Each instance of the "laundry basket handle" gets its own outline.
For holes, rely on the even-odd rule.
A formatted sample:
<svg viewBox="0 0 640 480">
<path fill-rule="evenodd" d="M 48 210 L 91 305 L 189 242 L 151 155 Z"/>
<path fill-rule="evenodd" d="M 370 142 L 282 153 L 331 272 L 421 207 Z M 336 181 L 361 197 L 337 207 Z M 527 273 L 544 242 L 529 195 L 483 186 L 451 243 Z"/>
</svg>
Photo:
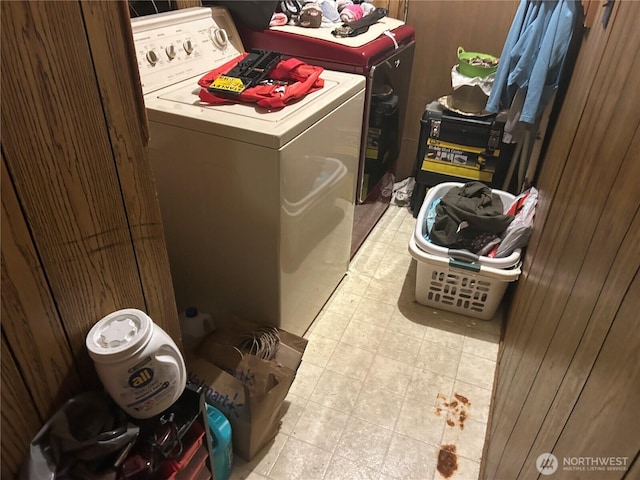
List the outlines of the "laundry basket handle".
<svg viewBox="0 0 640 480">
<path fill-rule="evenodd" d="M 449 266 L 452 268 L 457 268 L 478 273 L 481 269 L 481 265 L 474 263 L 470 263 L 463 261 L 453 259 L 449 259 Z"/>
<path fill-rule="evenodd" d="M 466 250 L 453 249 L 449 249 L 447 252 L 449 257 L 455 260 L 459 260 L 466 261 L 472 263 L 477 263 L 479 260 L 479 256 L 472 253 Z"/>
</svg>

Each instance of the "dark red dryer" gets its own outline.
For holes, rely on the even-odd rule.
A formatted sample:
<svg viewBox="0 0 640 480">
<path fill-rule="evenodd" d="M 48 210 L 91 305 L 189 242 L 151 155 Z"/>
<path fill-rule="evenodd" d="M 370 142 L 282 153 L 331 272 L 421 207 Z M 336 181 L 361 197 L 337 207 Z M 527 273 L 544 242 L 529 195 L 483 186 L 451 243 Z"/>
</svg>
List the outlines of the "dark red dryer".
<svg viewBox="0 0 640 480">
<path fill-rule="evenodd" d="M 390 199 L 390 189 L 382 190 L 381 181 L 387 172 L 393 173 L 400 148 L 402 131 L 408 98 L 415 45 L 415 30 L 399 20 L 387 17 L 370 27 L 368 31 L 355 37 L 341 38 L 332 35 L 332 27 L 308 28 L 288 25 L 257 30 L 239 25 L 239 32 L 245 49 L 260 49 L 276 51 L 331 70 L 360 74 L 366 77 L 366 93 L 356 197 L 352 254 L 356 251 L 387 207 Z"/>
</svg>

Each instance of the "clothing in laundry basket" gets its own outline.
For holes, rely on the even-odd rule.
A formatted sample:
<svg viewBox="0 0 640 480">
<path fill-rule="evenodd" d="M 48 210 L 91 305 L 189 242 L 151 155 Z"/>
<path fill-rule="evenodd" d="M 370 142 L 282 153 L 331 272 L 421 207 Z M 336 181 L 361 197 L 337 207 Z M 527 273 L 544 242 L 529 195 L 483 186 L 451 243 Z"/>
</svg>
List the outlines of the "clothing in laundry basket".
<svg viewBox="0 0 640 480">
<path fill-rule="evenodd" d="M 469 182 L 460 187 L 453 187 L 442 197 L 436 208 L 436 217 L 428 236 L 432 242 L 440 246 L 457 249 L 465 249 L 475 253 L 481 251 L 484 246 L 498 238 L 501 234 L 513 220 L 513 215 L 504 214 L 504 206 L 498 194 L 493 193 L 489 187 L 480 182 Z"/>
</svg>

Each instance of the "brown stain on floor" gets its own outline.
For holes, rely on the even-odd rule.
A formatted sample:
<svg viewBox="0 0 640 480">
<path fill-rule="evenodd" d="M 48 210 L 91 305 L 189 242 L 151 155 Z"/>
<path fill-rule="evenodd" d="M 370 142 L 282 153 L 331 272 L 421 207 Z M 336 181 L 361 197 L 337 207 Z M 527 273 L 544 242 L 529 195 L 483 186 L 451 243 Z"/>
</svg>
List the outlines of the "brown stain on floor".
<svg viewBox="0 0 640 480">
<path fill-rule="evenodd" d="M 455 472 L 458 468 L 457 460 L 456 447 L 455 445 L 449 445 L 441 445 L 438 456 L 437 471 L 445 478 L 450 478 Z"/>
<path fill-rule="evenodd" d="M 463 395 L 455 393 L 452 400 L 448 401 L 445 395 L 438 393 L 436 400 L 436 406 L 434 413 L 438 416 L 442 415 L 443 412 L 446 412 L 446 422 L 448 426 L 452 427 L 459 426 L 462 430 L 468 415 L 468 410 L 472 403 Z"/>
</svg>

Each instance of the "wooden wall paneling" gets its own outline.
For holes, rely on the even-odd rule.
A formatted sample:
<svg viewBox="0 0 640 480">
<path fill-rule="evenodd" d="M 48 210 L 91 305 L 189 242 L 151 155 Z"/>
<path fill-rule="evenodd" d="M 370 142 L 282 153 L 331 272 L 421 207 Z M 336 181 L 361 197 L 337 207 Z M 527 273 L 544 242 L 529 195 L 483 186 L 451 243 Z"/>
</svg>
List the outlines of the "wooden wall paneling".
<svg viewBox="0 0 640 480">
<path fill-rule="evenodd" d="M 410 90 L 410 100 L 405 118 L 401 149 L 396 170 L 396 181 L 412 175 L 417 151 L 420 128 L 420 120 L 427 104 L 441 96 L 451 94 L 451 70 L 457 62 L 457 47 L 462 46 L 465 50 L 490 53 L 499 56 L 519 3 L 517 0 L 501 1 L 485 1 L 481 0 L 467 1 L 408 1 L 408 12 L 406 23 L 416 29 L 416 44 Z"/>
<path fill-rule="evenodd" d="M 638 335 L 638 311 L 640 307 L 640 275 L 637 273 L 626 294 L 613 324 L 603 344 L 594 367 L 574 409 L 565 426 L 559 439 L 552 452 L 562 464 L 565 457 L 626 457 L 627 468 L 640 450 L 640 415 L 637 408 L 640 403 L 640 363 L 638 356 L 640 349 L 640 335 Z M 600 471 L 594 472 L 575 472 L 566 478 L 585 478 L 589 475 L 605 480 L 621 479 L 625 471 Z"/>
<path fill-rule="evenodd" d="M 589 379 L 589 375 L 612 324 L 625 315 L 636 317 L 640 307 L 640 295 L 629 296 L 629 285 L 638 280 L 638 274 L 640 254 L 640 244 L 637 240 L 640 236 L 640 211 L 637 211 L 604 284 L 597 303 L 577 350 L 574 355 L 558 390 L 530 449 L 529 454 L 523 463 L 522 478 L 529 478 L 535 474 L 535 460 L 540 453 L 551 452 L 558 438 L 565 434 L 564 428 L 585 385 Z M 628 427 L 632 427 L 634 432 L 640 431 L 632 422 L 623 423 L 616 420 L 611 422 L 622 432 Z M 637 350 L 635 360 L 632 355 L 626 361 L 630 363 L 638 363 Z M 633 383 L 629 383 L 631 394 L 636 394 L 638 389 L 632 387 Z M 634 443 L 637 447 L 639 442 L 637 435 Z M 527 401 L 535 402 L 535 396 Z M 591 414 L 586 417 L 590 419 L 595 416 Z M 640 131 L 637 137 L 640 143 Z M 634 419 L 637 425 L 638 416 Z"/>
<path fill-rule="evenodd" d="M 409 0 L 374 0 L 372 3 L 377 7 L 381 8 L 385 8 L 389 10 L 388 16 L 394 18 L 405 21 L 405 13 Z"/>
<path fill-rule="evenodd" d="M 518 347 L 511 349 L 505 348 L 500 359 L 503 378 L 499 385 L 496 398 L 496 410 L 508 399 L 501 393 L 511 390 L 509 379 L 513 377 L 505 366 L 511 367 L 511 374 L 519 363 L 510 361 L 510 355 L 520 355 L 524 347 L 530 340 L 529 335 L 535 324 L 524 322 L 526 312 L 538 311 L 547 300 L 536 296 L 539 289 L 545 292 L 557 269 L 558 257 L 552 254 L 553 239 L 572 225 L 564 220 L 575 217 L 574 213 L 587 181 L 598 178 L 597 189 L 602 192 L 608 184 L 600 181 L 610 177 L 615 165 L 601 159 L 613 157 L 613 163 L 624 157 L 624 151 L 634 131 L 627 128 L 635 125 L 638 113 L 630 98 L 618 99 L 617 92 L 624 88 L 625 75 L 634 73 L 632 64 L 635 54 L 633 41 L 625 31 L 633 24 L 632 17 L 623 17 L 626 23 L 618 31 L 605 56 L 606 61 L 590 79 L 598 79 L 589 98 L 589 109 L 575 114 L 584 121 L 580 127 L 585 134 L 575 141 L 575 147 L 570 154 L 574 160 L 566 162 L 566 168 L 556 168 L 556 173 L 563 176 L 551 179 L 547 177 L 540 183 L 541 197 L 550 191 L 554 191 L 552 195 L 555 214 L 548 217 L 554 220 L 549 224 L 536 213 L 535 229 L 525 262 L 526 272 L 518 283 L 528 286 L 517 289 L 509 318 L 515 320 L 507 322 L 505 335 Z M 563 159 L 556 151 L 553 139 L 547 157 L 550 161 L 545 169 L 552 168 Z M 622 128 L 614 128 L 612 124 L 606 131 L 601 128 L 607 121 L 612 121 Z M 577 83 L 570 91 L 581 92 L 585 87 Z M 540 241 L 536 234 L 545 228 L 545 239 Z M 602 179 L 592 168 L 604 168 Z M 573 111 L 573 96 L 566 107 Z M 566 137 L 553 135 L 562 144 Z M 556 195 L 555 190 L 560 186 L 563 195 Z M 625 138 L 614 138 L 613 134 L 622 134 Z M 625 59 L 623 65 L 618 65 L 619 59 Z M 597 147 L 602 149 L 594 155 Z M 551 186 L 545 189 L 548 180 Z M 612 88 L 601 88 L 605 85 Z"/>
<path fill-rule="evenodd" d="M 600 62 L 605 54 L 605 49 L 613 29 L 596 28 L 584 32 L 584 37 L 572 76 L 570 85 L 571 95 L 563 104 L 558 120 L 556 121 L 545 160 L 545 167 L 540 172 L 537 187 L 540 191 L 540 197 L 536 212 L 536 223 L 538 227 L 544 226 L 547 212 L 559 185 L 561 175 L 565 165 L 564 160 L 573 146 L 573 142 L 577 126 L 582 119 L 584 107 L 593 94 L 601 86 L 594 84 L 593 80 L 600 66 Z M 617 15 L 619 4 L 612 14 L 612 23 Z"/>
<path fill-rule="evenodd" d="M 143 296 L 116 170 L 101 104 L 79 2 L 2 2 L 2 104 L 3 152 L 50 285 L 73 352 L 85 382 L 96 382 L 86 351 L 85 336 L 90 327 L 104 315 L 123 307 L 145 308 Z"/>
<path fill-rule="evenodd" d="M 105 113 L 119 181 L 121 187 L 137 264 L 144 294 L 146 311 L 157 324 L 166 331 L 180 345 L 181 337 L 159 204 L 148 154 L 148 128 L 129 16 L 125 2 L 103 2 L 83 1 L 81 5 L 103 107 Z"/>
<path fill-rule="evenodd" d="M 535 325 L 526 354 L 540 360 L 538 369 L 534 372 L 536 363 L 532 361 L 521 365 L 518 374 L 519 381 L 512 383 L 515 392 L 528 391 L 521 410 L 517 411 L 514 406 L 520 404 L 522 393 L 511 393 L 509 398 L 510 418 L 517 415 L 514 426 L 501 455 L 504 459 L 495 475 L 499 478 L 517 478 L 535 439 L 534 433 L 545 423 L 547 414 L 553 403 L 578 348 L 590 348 L 581 344 L 585 330 L 594 322 L 605 328 L 612 322 L 619 304 L 629 283 L 640 266 L 640 244 L 626 245 L 630 251 L 622 251 L 623 243 L 630 237 L 629 225 L 640 208 L 640 193 L 636 186 L 640 173 L 640 162 L 632 155 L 627 155 L 603 208 L 601 217 L 593 230 L 594 234 L 582 263 L 578 268 L 579 272 L 572 290 L 556 324 L 550 326 L 545 320 L 558 314 L 542 309 L 533 316 Z M 617 276 L 621 277 L 618 287 L 622 291 L 611 291 L 607 287 Z M 607 310 L 600 308 L 596 317 L 597 301 L 606 303 L 611 307 Z M 622 254 L 626 261 L 615 270 L 617 256 Z M 591 341 L 601 346 L 604 337 L 596 338 L 590 337 Z M 637 239 L 640 232 L 637 226 L 632 236 Z M 564 273 L 560 272 L 552 281 L 557 282 Z M 640 136 L 638 136 L 635 147 L 640 149 Z M 552 331 L 537 334 L 537 329 Z M 573 381 L 578 379 L 572 374 Z M 528 474 L 520 478 L 529 478 Z"/>
<path fill-rule="evenodd" d="M 537 269 L 534 276 L 531 271 L 520 279 L 507 325 L 504 352 L 500 360 L 492 426 L 490 430 L 491 440 L 485 466 L 488 478 L 494 478 L 497 462 L 510 431 L 509 425 L 515 422 L 519 408 L 513 405 L 522 402 L 528 391 L 518 380 L 537 371 L 536 344 L 540 349 L 546 345 L 541 337 L 553 324 L 548 321 L 548 314 L 557 316 L 565 304 L 558 293 L 566 285 L 565 290 L 573 288 L 573 276 L 569 274 L 567 259 L 572 256 L 578 261 L 575 244 L 567 243 L 567 227 L 576 214 L 581 214 L 584 219 L 591 216 L 590 212 L 583 212 L 593 206 L 593 197 L 610 188 L 610 170 L 616 171 L 618 159 L 623 158 L 637 124 L 636 99 L 624 97 L 620 102 L 617 94 L 637 82 L 637 76 L 625 86 L 626 76 L 635 73 L 633 62 L 637 54 L 637 40 L 631 39 L 631 45 L 626 46 L 633 22 L 626 21 L 616 29 L 617 38 L 603 55 L 611 64 L 599 65 L 594 86 L 590 86 L 591 76 L 586 84 L 579 82 L 585 78 L 573 76 L 575 80 L 569 90 L 569 98 L 563 107 L 558 125 L 563 125 L 566 112 L 575 109 L 573 113 L 579 119 L 585 118 L 580 125 L 582 136 L 578 138 L 565 168 L 562 155 L 554 155 L 555 150 L 570 149 L 565 139 L 575 136 L 570 131 L 568 136 L 560 137 L 556 128 L 547 156 L 547 163 L 551 159 L 555 175 L 549 175 L 549 163 L 544 166 L 542 178 L 560 189 L 559 195 L 552 196 L 548 218 L 543 234 L 539 237 L 538 213 L 531 246 L 539 248 L 534 253 L 529 249 L 526 263 Z M 593 90 L 583 116 L 578 106 L 587 100 L 582 94 Z M 576 232 L 592 234 L 582 220 L 576 227 Z M 592 56 L 581 52 L 578 64 L 586 61 L 594 63 Z M 589 194 L 590 202 L 580 206 L 584 193 Z M 630 11 L 621 16 L 629 20 L 634 18 Z M 554 268 L 558 262 L 566 262 L 561 269 Z M 540 188 L 543 195 L 546 184 L 541 180 Z M 544 305 L 544 315 L 535 315 Z M 624 8 L 638 8 L 627 2 Z M 531 338 L 533 328 L 539 337 Z M 604 49 L 596 44 L 591 50 Z M 603 36 L 597 40 L 607 42 L 607 37 Z M 577 120 L 565 119 L 577 125 Z"/>
<path fill-rule="evenodd" d="M 70 347 L 47 282 L 46 277 L 29 233 L 3 159 L 1 167 L 2 225 L 1 233 L 2 285 L 2 329 L 21 372 L 21 382 L 25 382 L 40 419 L 47 419 L 70 393 L 79 393 L 80 383 Z"/>
<path fill-rule="evenodd" d="M 623 480 L 632 480 L 640 478 L 640 451 L 633 460 L 631 465 L 629 469 L 625 473 Z"/>
<path fill-rule="evenodd" d="M 582 0 L 581 3 L 583 7 L 585 15 L 584 22 L 584 26 L 588 28 L 592 27 L 598 11 L 603 4 L 597 0 Z"/>
<path fill-rule="evenodd" d="M 41 419 L 22 377 L 7 341 L 3 335 L 1 341 L 1 384 L 0 393 L 2 409 L 0 415 L 2 426 L 2 434 L 0 438 L 0 476 L 6 479 L 15 477 L 21 466 L 25 457 L 26 447 L 39 429 L 41 424 Z"/>
<path fill-rule="evenodd" d="M 558 259 L 549 257 L 549 250 L 565 215 L 562 211 L 555 216 L 556 223 L 547 227 L 546 222 L 550 206 L 564 209 L 567 205 L 554 197 L 560 184 L 566 192 L 570 190 L 568 183 L 574 182 L 579 176 L 589 171 L 583 159 L 577 159 L 578 165 L 569 168 L 569 178 L 562 177 L 566 166 L 566 159 L 573 145 L 578 125 L 583 116 L 583 111 L 592 89 L 597 91 L 598 86 L 591 86 L 600 63 L 592 58 L 602 58 L 604 50 L 603 44 L 608 40 L 608 35 L 587 39 L 579 56 L 570 89 L 570 98 L 565 101 L 554 131 L 537 187 L 540 193 L 533 233 L 524 261 L 523 273 L 516 289 L 509 318 L 514 319 L 506 322 L 505 335 L 509 335 L 512 342 L 521 344 L 526 343 L 532 325 L 523 321 L 523 314 L 533 308 L 539 308 L 540 300 L 536 307 L 532 307 L 531 303 L 540 289 L 544 290 L 549 283 Z M 521 350 L 514 348 L 503 350 L 500 355 L 502 381 L 498 385 L 496 400 L 496 411 L 502 408 L 501 402 L 508 401 L 503 392 L 509 391 L 512 374 L 505 370 L 505 365 L 517 366 L 517 362 L 510 362 L 510 355 L 518 355 Z M 545 241 L 540 241 L 539 234 L 545 229 Z M 582 148 L 589 147 L 589 142 L 585 142 Z M 546 251 L 538 252 L 539 248 Z"/>
</svg>

